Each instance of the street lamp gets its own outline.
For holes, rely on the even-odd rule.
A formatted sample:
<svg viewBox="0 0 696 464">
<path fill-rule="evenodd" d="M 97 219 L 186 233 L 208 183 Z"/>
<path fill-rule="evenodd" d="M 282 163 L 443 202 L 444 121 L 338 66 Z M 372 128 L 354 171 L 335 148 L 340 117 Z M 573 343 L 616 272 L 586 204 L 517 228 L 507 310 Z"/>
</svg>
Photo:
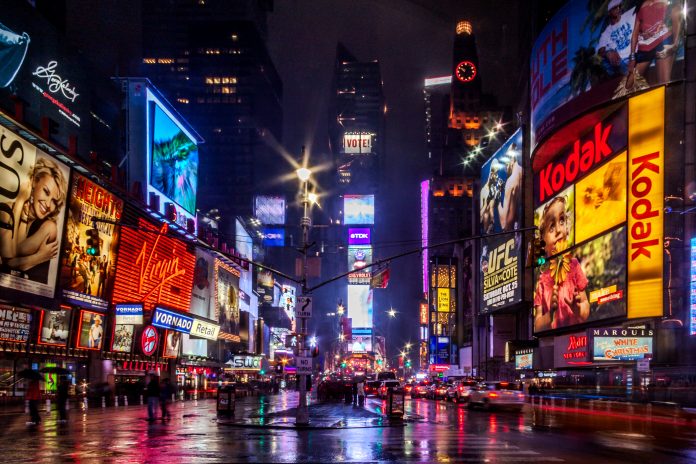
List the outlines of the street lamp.
<svg viewBox="0 0 696 464">
<path fill-rule="evenodd" d="M 310 206 L 313 202 L 310 199 L 308 188 L 311 172 L 307 167 L 302 167 L 296 170 L 296 172 L 301 184 L 303 215 L 300 222 L 302 229 L 302 269 L 301 278 L 302 292 L 303 296 L 307 296 L 307 254 L 309 246 L 309 230 L 311 226 L 311 219 L 309 216 Z M 296 425 L 309 425 L 309 415 L 306 394 L 306 374 L 300 374 L 299 377 L 299 401 L 296 418 Z M 300 321 L 299 353 L 301 357 L 310 357 L 306 346 L 307 326 L 307 318 L 302 317 Z"/>
<path fill-rule="evenodd" d="M 396 315 L 396 310 L 395 310 L 392 308 L 390 308 L 387 312 L 387 315 L 388 313 L 389 317 L 394 318 Z"/>
</svg>

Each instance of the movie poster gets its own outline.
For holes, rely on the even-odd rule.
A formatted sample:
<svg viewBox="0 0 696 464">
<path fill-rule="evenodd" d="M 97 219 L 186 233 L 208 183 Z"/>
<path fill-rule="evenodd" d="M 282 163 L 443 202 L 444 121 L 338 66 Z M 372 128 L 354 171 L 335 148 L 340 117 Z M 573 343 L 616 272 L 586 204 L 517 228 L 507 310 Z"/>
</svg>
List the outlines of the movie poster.
<svg viewBox="0 0 696 464">
<path fill-rule="evenodd" d="M 216 305 L 217 319 L 220 325 L 220 331 L 228 334 L 239 335 L 240 321 L 239 272 L 219 260 L 215 260 L 216 286 Z"/>
<path fill-rule="evenodd" d="M 2 168 L 0 172 L 0 287 L 53 299 L 58 271 L 70 172 L 69 168 L 14 133 L 0 126 L 0 149 L 2 153 Z"/>
<path fill-rule="evenodd" d="M 210 254 L 202 250 L 196 250 L 196 262 L 194 270 L 193 287 L 190 308 L 190 313 L 201 316 L 205 318 L 210 318 L 214 317 L 214 307 L 212 304 L 212 299 L 214 283 L 214 257 Z"/>
<path fill-rule="evenodd" d="M 480 207 L 480 227 L 482 235 L 516 230 L 520 227 L 523 211 L 523 189 L 524 173 L 521 160 L 523 145 L 523 131 L 519 128 L 482 167 L 481 176 Z M 519 233 L 506 234 L 481 239 L 480 271 L 481 275 L 481 313 L 487 313 L 522 302 L 523 235 Z"/>
<path fill-rule="evenodd" d="M 164 336 L 165 341 L 163 351 L 163 358 L 174 358 L 178 357 L 181 345 L 182 339 L 182 333 L 174 330 L 166 330 L 165 337 Z"/>
<path fill-rule="evenodd" d="M 596 105 L 681 78 L 684 74 L 684 51 L 685 21 L 683 0 L 644 2 L 637 0 L 617 0 L 589 2 L 585 0 L 572 0 L 567 3 L 547 24 L 537 39 L 531 53 L 531 120 L 532 148 L 555 129 L 576 115 Z"/>
<path fill-rule="evenodd" d="M 129 353 L 132 351 L 135 325 L 125 324 L 116 324 L 114 328 L 112 346 L 112 351 L 119 352 Z"/>
<path fill-rule="evenodd" d="M 78 333 L 77 347 L 86 349 L 99 350 L 102 348 L 105 331 L 104 326 L 105 316 L 102 314 L 90 311 L 85 311 L 81 311 Z"/>
<path fill-rule="evenodd" d="M 103 311 L 107 310 L 114 281 L 119 229 L 114 223 L 96 222 L 96 227 L 99 232 L 100 248 L 99 256 L 91 256 L 87 254 L 87 231 L 93 227 L 92 217 L 119 222 L 123 209 L 123 201 L 115 195 L 81 175 L 76 173 L 73 177 L 68 212 L 66 233 L 64 242 L 61 266 L 60 281 L 64 299 L 68 302 L 92 309 Z"/>
<path fill-rule="evenodd" d="M 55 345 L 65 347 L 68 341 L 70 326 L 70 310 L 51 311 L 43 310 L 41 313 L 39 340 L 39 344 Z"/>
</svg>

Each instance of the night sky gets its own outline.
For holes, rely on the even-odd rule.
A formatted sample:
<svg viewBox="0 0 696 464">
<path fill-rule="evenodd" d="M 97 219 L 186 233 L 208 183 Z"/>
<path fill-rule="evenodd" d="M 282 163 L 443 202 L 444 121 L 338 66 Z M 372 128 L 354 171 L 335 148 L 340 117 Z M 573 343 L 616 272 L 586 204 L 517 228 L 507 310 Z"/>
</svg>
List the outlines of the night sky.
<svg viewBox="0 0 696 464">
<path fill-rule="evenodd" d="M 520 78 L 520 70 L 526 59 L 521 57 L 519 35 L 521 2 L 508 0 L 494 2 L 443 0 L 320 0 L 277 0 L 274 12 L 269 15 L 269 51 L 284 84 L 284 126 L 283 145 L 291 152 L 298 152 L 304 144 L 315 154 L 328 153 L 327 112 L 336 46 L 341 41 L 360 61 L 379 60 L 388 112 L 386 119 L 386 161 L 377 208 L 387 213 L 377 219 L 376 258 L 384 258 L 418 246 L 420 234 L 420 211 L 419 182 L 428 177 L 424 130 L 423 78 L 450 74 L 454 28 L 458 20 L 470 20 L 477 38 L 484 91 L 496 95 L 500 104 L 514 105 L 525 88 Z M 390 356 L 408 340 L 415 341 L 418 337 L 418 301 L 421 297 L 420 256 L 415 255 L 393 262 L 391 281 L 387 290 L 378 290 L 374 311 L 377 330 L 387 324 L 385 311 L 392 305 L 399 313 L 391 328 L 394 338 L 387 342 Z"/>
</svg>

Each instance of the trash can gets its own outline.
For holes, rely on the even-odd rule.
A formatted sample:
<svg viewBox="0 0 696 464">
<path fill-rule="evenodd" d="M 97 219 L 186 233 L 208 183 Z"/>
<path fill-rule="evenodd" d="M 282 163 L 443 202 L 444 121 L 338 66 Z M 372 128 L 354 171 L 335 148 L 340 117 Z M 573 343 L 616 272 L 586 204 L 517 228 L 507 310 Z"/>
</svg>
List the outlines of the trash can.
<svg viewBox="0 0 696 464">
<path fill-rule="evenodd" d="M 233 416 L 235 409 L 235 392 L 233 386 L 226 385 L 218 387 L 217 396 L 217 416 Z"/>
<path fill-rule="evenodd" d="M 388 389 L 387 396 L 387 414 L 390 418 L 397 419 L 402 419 L 404 415 L 404 405 L 405 395 L 402 389 L 397 390 L 392 387 Z"/>
</svg>

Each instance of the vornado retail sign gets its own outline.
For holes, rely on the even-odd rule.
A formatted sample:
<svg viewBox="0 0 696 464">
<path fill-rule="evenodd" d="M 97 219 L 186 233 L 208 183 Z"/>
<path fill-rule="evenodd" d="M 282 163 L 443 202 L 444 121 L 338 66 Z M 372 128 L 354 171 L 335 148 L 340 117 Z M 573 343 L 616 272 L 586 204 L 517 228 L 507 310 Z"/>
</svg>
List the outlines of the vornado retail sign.
<svg viewBox="0 0 696 464">
<path fill-rule="evenodd" d="M 176 331 L 188 334 L 192 336 L 213 340 L 217 340 L 219 334 L 220 326 L 200 319 L 187 316 L 164 309 L 160 307 L 156 307 L 152 317 L 152 325 L 157 327 Z"/>
</svg>

